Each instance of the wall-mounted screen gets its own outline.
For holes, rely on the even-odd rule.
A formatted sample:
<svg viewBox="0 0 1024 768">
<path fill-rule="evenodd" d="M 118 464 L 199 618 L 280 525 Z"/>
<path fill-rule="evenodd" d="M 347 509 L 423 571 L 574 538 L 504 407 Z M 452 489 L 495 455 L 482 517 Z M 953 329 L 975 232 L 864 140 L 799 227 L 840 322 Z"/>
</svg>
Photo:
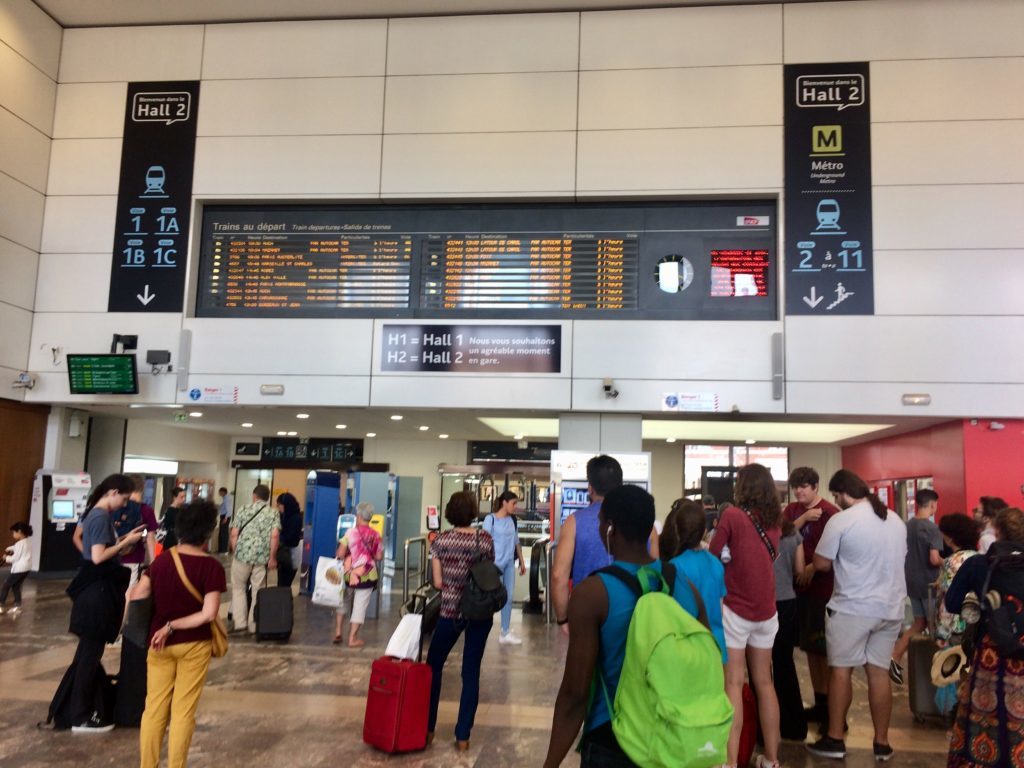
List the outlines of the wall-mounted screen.
<svg viewBox="0 0 1024 768">
<path fill-rule="evenodd" d="M 274 317 L 699 319 L 704 320 L 775 320 L 777 315 L 776 205 L 771 200 L 723 203 L 614 203 L 527 205 L 205 206 L 203 218 L 196 315 L 208 317 Z"/>
<path fill-rule="evenodd" d="M 50 520 L 55 522 L 74 521 L 76 518 L 75 505 L 73 500 L 53 500 L 51 504 Z"/>
<path fill-rule="evenodd" d="M 67 354 L 67 364 L 71 394 L 91 395 L 96 394 L 114 394 L 125 395 L 138 393 L 138 378 L 135 354 L 98 354 L 94 355 L 76 354 Z"/>
</svg>

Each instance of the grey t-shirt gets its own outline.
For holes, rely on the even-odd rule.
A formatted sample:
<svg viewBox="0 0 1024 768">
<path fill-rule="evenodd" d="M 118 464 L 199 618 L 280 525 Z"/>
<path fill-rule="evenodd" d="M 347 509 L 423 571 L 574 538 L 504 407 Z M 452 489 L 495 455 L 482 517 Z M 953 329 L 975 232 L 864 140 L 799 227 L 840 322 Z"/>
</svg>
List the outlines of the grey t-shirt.
<svg viewBox="0 0 1024 768">
<path fill-rule="evenodd" d="M 796 595 L 794 587 L 794 562 L 796 549 L 802 542 L 801 536 L 795 531 L 789 535 L 780 538 L 778 550 L 778 556 L 774 564 L 776 602 L 795 599 Z"/>
<path fill-rule="evenodd" d="M 91 561 L 92 557 L 91 550 L 93 545 L 100 544 L 110 546 L 117 542 L 117 536 L 110 515 L 101 508 L 93 508 L 81 523 L 83 538 L 83 559 Z"/>
<path fill-rule="evenodd" d="M 929 560 L 929 552 L 932 548 L 941 552 L 943 546 L 942 535 L 936 524 L 927 519 L 914 518 L 907 522 L 907 554 L 905 564 L 905 572 L 908 596 L 922 600 L 928 599 L 928 586 L 938 578 L 939 568 L 931 566 Z"/>
</svg>

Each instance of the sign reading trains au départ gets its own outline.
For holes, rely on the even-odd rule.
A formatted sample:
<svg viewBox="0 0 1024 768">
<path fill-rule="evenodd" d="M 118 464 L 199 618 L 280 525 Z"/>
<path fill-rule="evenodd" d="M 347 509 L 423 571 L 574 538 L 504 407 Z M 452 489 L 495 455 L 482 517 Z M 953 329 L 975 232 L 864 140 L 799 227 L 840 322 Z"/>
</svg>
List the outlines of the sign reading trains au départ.
<svg viewBox="0 0 1024 768">
<path fill-rule="evenodd" d="M 199 91 L 198 81 L 128 83 L 108 308 L 109 312 L 181 312 L 183 308 Z"/>
<path fill-rule="evenodd" d="M 874 314 L 869 74 L 868 63 L 792 64 L 784 67 L 785 109 L 785 259 L 786 315 L 864 315 Z"/>
</svg>

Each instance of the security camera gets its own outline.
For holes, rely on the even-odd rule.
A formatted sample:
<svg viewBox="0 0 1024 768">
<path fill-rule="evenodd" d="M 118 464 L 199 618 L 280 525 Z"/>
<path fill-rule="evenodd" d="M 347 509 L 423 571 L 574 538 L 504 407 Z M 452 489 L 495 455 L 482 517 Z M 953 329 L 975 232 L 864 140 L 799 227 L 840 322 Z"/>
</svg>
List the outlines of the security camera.
<svg viewBox="0 0 1024 768">
<path fill-rule="evenodd" d="M 36 382 L 35 376 L 27 372 L 21 372 L 12 383 L 12 387 L 16 389 L 27 389 L 31 390 L 34 386 Z"/>
<path fill-rule="evenodd" d="M 606 398 L 611 399 L 617 398 L 620 392 L 615 388 L 613 379 L 609 378 L 605 378 L 602 384 L 603 390 Z"/>
</svg>

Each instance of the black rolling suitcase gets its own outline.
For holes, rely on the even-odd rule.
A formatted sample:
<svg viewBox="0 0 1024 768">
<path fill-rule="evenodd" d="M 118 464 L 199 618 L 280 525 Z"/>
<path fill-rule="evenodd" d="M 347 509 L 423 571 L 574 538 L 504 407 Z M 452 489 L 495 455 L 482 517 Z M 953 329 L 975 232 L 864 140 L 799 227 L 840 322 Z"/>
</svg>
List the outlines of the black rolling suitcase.
<svg viewBox="0 0 1024 768">
<path fill-rule="evenodd" d="M 918 635 L 911 639 L 908 649 L 907 661 L 909 706 L 916 721 L 923 722 L 926 718 L 943 716 L 935 701 L 936 689 L 931 680 L 932 659 L 938 648 L 936 641 L 930 635 Z"/>
<path fill-rule="evenodd" d="M 287 587 L 271 587 L 258 590 L 256 595 L 255 618 L 255 637 L 257 641 L 268 640 L 287 641 L 290 637 L 293 627 L 293 601 L 291 589 Z"/>
<path fill-rule="evenodd" d="M 126 638 L 122 639 L 120 665 L 115 686 L 116 694 L 113 713 L 113 722 L 120 727 L 139 727 L 145 706 L 147 683 L 147 661 L 148 648 L 137 644 Z"/>
</svg>

